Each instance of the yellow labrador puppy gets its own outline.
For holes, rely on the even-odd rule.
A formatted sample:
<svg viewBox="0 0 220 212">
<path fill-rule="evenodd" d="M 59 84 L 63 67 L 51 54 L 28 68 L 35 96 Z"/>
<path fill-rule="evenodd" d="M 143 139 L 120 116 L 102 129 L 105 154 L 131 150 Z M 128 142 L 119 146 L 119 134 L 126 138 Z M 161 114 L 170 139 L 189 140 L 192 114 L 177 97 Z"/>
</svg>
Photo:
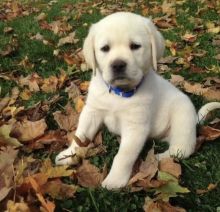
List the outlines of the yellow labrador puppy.
<svg viewBox="0 0 220 212">
<path fill-rule="evenodd" d="M 110 131 L 121 136 L 121 141 L 119 150 L 114 159 L 110 172 L 103 182 L 101 186 L 111 189 L 123 187 L 127 184 L 132 171 L 132 167 L 144 145 L 145 141 L 149 138 L 163 138 L 170 143 L 168 151 L 159 155 L 159 158 L 173 156 L 188 157 L 193 153 L 196 141 L 196 126 L 198 118 L 193 105 L 188 97 L 167 81 L 155 73 L 157 66 L 157 60 L 163 56 L 164 48 L 164 40 L 162 36 L 150 19 L 134 14 L 126 12 L 118 12 L 106 17 L 91 27 L 88 35 L 85 40 L 83 48 L 85 59 L 94 72 L 89 89 L 87 100 L 80 117 L 76 135 L 83 143 L 87 138 L 92 140 L 104 122 Z M 74 154 L 77 143 L 73 140 L 71 146 L 59 154 L 56 159 L 56 164 L 60 165 L 72 163 L 71 157 L 65 158 L 69 155 Z M 207 112 L 207 105 L 203 110 L 201 117 Z"/>
</svg>

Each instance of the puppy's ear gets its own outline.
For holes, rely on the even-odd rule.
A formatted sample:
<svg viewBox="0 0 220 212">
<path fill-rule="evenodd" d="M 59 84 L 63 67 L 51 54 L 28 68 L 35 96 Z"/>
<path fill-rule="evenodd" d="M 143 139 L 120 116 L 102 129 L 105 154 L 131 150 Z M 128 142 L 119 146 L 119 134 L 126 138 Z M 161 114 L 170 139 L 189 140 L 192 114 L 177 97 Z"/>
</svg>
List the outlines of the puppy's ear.
<svg viewBox="0 0 220 212">
<path fill-rule="evenodd" d="M 95 56 L 94 39 L 94 34 L 95 36 L 94 28 L 95 28 L 93 24 L 90 28 L 89 32 L 84 42 L 83 48 L 83 52 L 85 59 L 85 60 L 89 67 L 89 69 L 90 67 L 93 71 L 94 76 L 96 72 L 96 60 Z"/>
<path fill-rule="evenodd" d="M 152 64 L 155 71 L 157 70 L 157 60 L 158 60 L 163 56 L 165 47 L 165 43 L 164 39 L 162 35 L 157 29 L 156 27 L 150 19 L 144 18 L 145 20 L 145 25 L 147 30 L 150 37 L 151 47 L 152 51 Z"/>
</svg>

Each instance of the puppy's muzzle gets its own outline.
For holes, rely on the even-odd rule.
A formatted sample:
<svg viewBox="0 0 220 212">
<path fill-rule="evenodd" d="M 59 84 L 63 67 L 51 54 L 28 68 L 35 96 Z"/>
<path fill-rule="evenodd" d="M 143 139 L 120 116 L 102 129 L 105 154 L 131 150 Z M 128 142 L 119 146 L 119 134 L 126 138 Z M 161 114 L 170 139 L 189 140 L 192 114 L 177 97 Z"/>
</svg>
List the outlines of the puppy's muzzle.
<svg viewBox="0 0 220 212">
<path fill-rule="evenodd" d="M 111 68 L 114 78 L 114 79 L 121 78 L 125 78 L 125 75 L 127 64 L 125 61 L 121 60 L 116 60 L 111 64 Z"/>
</svg>

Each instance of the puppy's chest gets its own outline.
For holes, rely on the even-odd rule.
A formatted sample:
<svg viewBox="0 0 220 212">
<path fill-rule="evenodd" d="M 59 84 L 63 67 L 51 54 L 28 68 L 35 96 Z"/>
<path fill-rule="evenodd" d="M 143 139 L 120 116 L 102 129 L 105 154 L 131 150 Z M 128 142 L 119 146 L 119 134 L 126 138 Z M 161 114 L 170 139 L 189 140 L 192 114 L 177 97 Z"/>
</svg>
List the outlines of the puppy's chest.
<svg viewBox="0 0 220 212">
<path fill-rule="evenodd" d="M 107 112 L 109 113 L 105 114 L 104 120 L 104 124 L 107 126 L 108 130 L 116 134 L 120 135 L 121 133 L 120 134 L 121 130 L 121 122 L 119 114 L 116 113 L 118 112 Z"/>
</svg>

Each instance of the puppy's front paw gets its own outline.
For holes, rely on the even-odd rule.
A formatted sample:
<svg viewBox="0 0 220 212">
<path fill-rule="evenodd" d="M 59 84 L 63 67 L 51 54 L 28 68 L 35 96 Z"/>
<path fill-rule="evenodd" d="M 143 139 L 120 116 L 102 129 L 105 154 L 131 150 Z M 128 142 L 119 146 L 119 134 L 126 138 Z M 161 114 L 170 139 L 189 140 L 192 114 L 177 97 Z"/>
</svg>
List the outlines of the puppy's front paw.
<svg viewBox="0 0 220 212">
<path fill-rule="evenodd" d="M 74 148 L 70 146 L 70 147 L 63 151 L 59 153 L 56 157 L 55 161 L 56 165 L 71 165 L 73 163 L 71 155 L 72 157 L 75 153 L 75 148 Z"/>
<path fill-rule="evenodd" d="M 121 188 L 126 186 L 129 179 L 129 177 L 125 176 L 121 177 L 117 176 L 112 176 L 109 174 L 104 180 L 102 183 L 102 187 L 108 189 L 108 190 L 117 189 Z"/>
</svg>

